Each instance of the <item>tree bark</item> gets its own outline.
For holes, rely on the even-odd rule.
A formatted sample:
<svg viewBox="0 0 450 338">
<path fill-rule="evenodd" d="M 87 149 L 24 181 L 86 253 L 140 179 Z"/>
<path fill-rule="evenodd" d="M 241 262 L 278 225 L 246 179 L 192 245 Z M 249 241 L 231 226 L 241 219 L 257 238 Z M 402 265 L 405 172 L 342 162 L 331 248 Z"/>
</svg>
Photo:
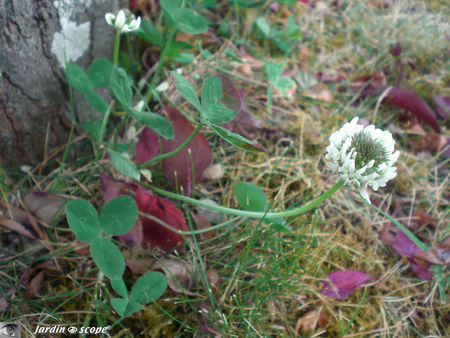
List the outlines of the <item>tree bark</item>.
<svg viewBox="0 0 450 338">
<path fill-rule="evenodd" d="M 94 59 L 102 57 L 112 58 L 114 39 L 114 30 L 105 23 L 104 13 L 117 11 L 124 0 L 0 0 L 0 165 L 6 169 L 15 169 L 22 164 L 35 165 L 44 159 L 44 150 L 66 144 L 71 124 L 71 112 L 64 68 L 65 60 L 76 62 L 85 69 Z M 77 120 L 84 121 L 87 115 L 86 109 L 77 109 Z"/>
</svg>

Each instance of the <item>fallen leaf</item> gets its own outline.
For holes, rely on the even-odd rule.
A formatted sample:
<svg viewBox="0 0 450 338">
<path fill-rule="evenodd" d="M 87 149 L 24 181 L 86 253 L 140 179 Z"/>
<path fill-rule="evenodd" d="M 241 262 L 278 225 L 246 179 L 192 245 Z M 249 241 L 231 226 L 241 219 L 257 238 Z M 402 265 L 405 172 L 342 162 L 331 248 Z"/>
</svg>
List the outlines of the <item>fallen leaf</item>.
<svg viewBox="0 0 450 338">
<path fill-rule="evenodd" d="M 342 299 L 346 297 L 367 282 L 375 278 L 375 277 L 362 272 L 357 270 L 340 270 L 329 274 L 326 280 L 323 281 L 324 291 L 323 289 L 322 294 L 328 297 L 336 299 Z"/>
<path fill-rule="evenodd" d="M 196 214 L 200 215 L 206 219 L 209 222 L 213 224 L 217 224 L 221 222 L 222 222 L 222 214 L 217 211 L 207 208 L 199 206 L 197 206 L 196 209 Z M 218 207 L 218 203 L 213 200 L 206 198 L 199 200 L 204 203 L 210 204 Z"/>
<path fill-rule="evenodd" d="M 9 304 L 5 297 L 0 297 L 0 312 L 3 312 L 7 310 L 9 306 Z"/>
<path fill-rule="evenodd" d="M 209 284 L 214 294 L 217 296 L 219 292 L 220 281 L 220 277 L 217 269 L 214 268 L 207 272 L 207 278 L 209 282 Z"/>
<path fill-rule="evenodd" d="M 119 236 L 120 240 L 128 246 L 130 247 L 139 246 L 143 248 L 144 244 L 143 223 L 142 220 L 138 220 L 130 231 L 124 234 Z"/>
<path fill-rule="evenodd" d="M 193 287 L 195 281 L 193 273 L 194 270 L 193 265 L 187 262 L 182 262 L 164 258 L 163 258 L 155 264 L 155 268 L 161 268 L 164 272 L 168 281 L 168 285 L 174 292 L 190 295 L 195 294 L 189 290 Z"/>
<path fill-rule="evenodd" d="M 202 332 L 214 335 L 214 338 L 220 338 L 223 336 L 219 332 L 210 326 L 210 321 L 207 315 L 211 310 L 210 306 L 205 302 L 207 301 L 201 301 L 199 308 L 200 318 L 200 323 L 199 330 Z"/>
<path fill-rule="evenodd" d="M 0 202 L 5 211 L 6 216 L 0 216 L 0 224 L 10 229 L 30 238 L 37 239 L 47 239 L 47 235 L 45 231 L 43 231 L 35 218 L 32 214 L 12 205 L 6 205 Z"/>
<path fill-rule="evenodd" d="M 402 53 L 402 47 L 400 42 L 397 42 L 394 46 L 390 51 L 391 55 L 395 57 L 397 57 L 401 55 Z"/>
<path fill-rule="evenodd" d="M 193 219 L 195 224 L 197 225 L 198 229 L 207 229 L 211 227 L 211 225 L 207 218 L 199 214 L 192 212 L 191 211 L 191 215 Z M 211 230 L 212 231 L 204 232 L 199 234 L 200 239 L 204 241 L 213 238 L 215 235 L 215 231 Z"/>
<path fill-rule="evenodd" d="M 305 334 L 309 335 L 313 334 L 317 327 L 325 327 L 328 322 L 328 317 L 323 313 L 321 308 L 319 309 L 310 311 L 297 320 L 295 331 L 299 334 L 305 335 Z"/>
<path fill-rule="evenodd" d="M 68 199 L 59 195 L 47 192 L 31 191 L 24 197 L 23 201 L 26 208 L 28 210 L 36 216 L 36 218 L 46 224 L 50 224 L 53 220 L 55 222 L 62 218 L 65 214 L 65 210 L 64 205 Z"/>
<path fill-rule="evenodd" d="M 393 224 L 389 222 L 384 224 L 382 229 L 378 234 L 381 241 L 392 245 L 395 241 L 395 233 L 392 233 L 391 230 L 391 224 Z"/>
<path fill-rule="evenodd" d="M 409 229 L 415 231 L 420 230 L 429 225 L 432 225 L 437 223 L 438 219 L 425 212 L 419 211 L 414 211 L 412 215 L 412 219 L 409 225 L 408 226 Z"/>
<path fill-rule="evenodd" d="M 343 75 L 331 75 L 326 73 L 320 72 L 319 72 L 315 74 L 316 79 L 324 83 L 338 83 L 343 81 L 347 78 Z"/>
<path fill-rule="evenodd" d="M 183 215 L 180 210 L 177 209 L 176 206 L 166 199 L 156 196 L 152 193 L 139 187 L 136 192 L 135 199 L 139 211 L 149 214 L 175 228 L 180 230 L 187 231 L 187 227 Z M 145 247 L 148 244 L 156 246 L 166 251 L 170 251 L 184 243 L 182 236 L 164 227 L 153 220 L 143 217 L 140 221 L 142 224 L 142 232 L 143 236 L 142 243 Z"/>
<path fill-rule="evenodd" d="M 387 84 L 387 80 L 383 71 L 373 74 L 366 74 L 358 76 L 354 79 L 352 84 L 350 88 L 353 93 L 359 93 L 359 98 L 364 98 L 368 96 L 377 96 L 383 91 Z"/>
<path fill-rule="evenodd" d="M 146 257 L 144 258 L 127 258 L 125 259 L 126 265 L 131 271 L 132 273 L 141 275 L 144 274 L 149 271 L 154 270 L 154 268 L 156 261 L 153 257 Z"/>
<path fill-rule="evenodd" d="M 415 94 L 408 90 L 403 88 L 394 87 L 390 89 L 384 101 L 388 104 L 394 107 L 404 109 L 415 115 L 416 117 L 430 125 L 437 133 L 440 133 L 440 127 L 436 119 L 436 115 L 434 111 L 429 107 L 427 103 L 420 98 Z"/>
<path fill-rule="evenodd" d="M 435 95 L 434 100 L 436 105 L 435 108 L 436 112 L 441 118 L 446 119 L 450 113 L 450 97 L 436 96 Z"/>
<path fill-rule="evenodd" d="M 140 136 L 136 146 L 136 156 L 140 163 L 144 163 L 148 161 L 159 153 L 159 148 L 158 137 L 156 133 L 148 128 L 146 126 Z"/>
<path fill-rule="evenodd" d="M 42 269 L 32 278 L 23 280 L 26 287 L 25 291 L 23 293 L 26 298 L 31 299 L 32 299 L 38 296 L 38 293 L 42 286 L 43 278 L 44 280 L 45 271 L 46 270 Z"/>
<path fill-rule="evenodd" d="M 309 97 L 313 99 L 322 101 L 327 102 L 331 102 L 333 99 L 333 95 L 331 91 L 325 84 L 321 83 L 319 83 L 319 84 L 302 92 L 303 95 Z"/>
<path fill-rule="evenodd" d="M 137 187 L 135 184 L 115 179 L 110 176 L 104 174 L 100 174 L 100 178 L 102 185 L 103 197 L 105 203 L 114 198 L 121 195 L 129 195 L 130 191 L 134 191 Z"/>
<path fill-rule="evenodd" d="M 443 264 L 450 265 L 450 237 L 447 237 L 443 242 L 439 244 L 435 247 L 423 252 L 414 255 L 415 257 L 423 260 L 433 264 Z"/>
<path fill-rule="evenodd" d="M 395 236 L 395 240 L 393 244 L 394 249 L 399 256 L 407 258 L 410 264 L 411 269 L 414 271 L 417 276 L 425 280 L 432 280 L 432 271 L 428 268 L 430 267 L 423 264 L 414 258 L 415 255 L 424 252 L 403 232 L 399 228 Z"/>
<path fill-rule="evenodd" d="M 208 141 L 202 134 L 198 133 L 194 138 L 181 152 L 162 161 L 162 170 L 165 176 L 172 184 L 181 188 L 186 196 L 192 196 L 193 187 L 194 183 L 201 181 L 203 177 L 203 172 L 212 162 L 212 153 Z M 175 149 L 185 141 L 194 131 L 194 127 L 189 123 L 187 119 L 183 117 L 179 111 L 167 105 L 165 109 L 171 122 L 172 122 L 175 136 L 172 140 L 166 139 L 161 139 L 162 153 L 167 153 Z"/>
<path fill-rule="evenodd" d="M 230 122 L 223 125 L 226 128 L 231 131 L 247 138 L 253 139 L 261 130 L 263 127 L 263 123 L 261 119 L 256 118 L 250 113 L 245 106 L 234 119 Z"/>
<path fill-rule="evenodd" d="M 239 112 L 243 109 L 243 100 L 244 92 L 236 88 L 230 78 L 222 74 L 218 76 L 221 78 L 222 93 L 222 97 L 218 102 L 224 105 L 228 108 Z"/>
<path fill-rule="evenodd" d="M 433 153 L 434 154 L 440 152 L 444 147 L 447 143 L 447 137 L 441 134 L 435 133 L 430 133 L 411 141 L 411 146 L 416 150 L 427 150 Z"/>
<path fill-rule="evenodd" d="M 24 226 L 20 223 L 5 217 L 4 216 L 0 216 L 0 225 L 10 230 L 18 233 L 22 235 L 33 239 L 37 239 L 37 237 L 32 233 Z"/>
</svg>

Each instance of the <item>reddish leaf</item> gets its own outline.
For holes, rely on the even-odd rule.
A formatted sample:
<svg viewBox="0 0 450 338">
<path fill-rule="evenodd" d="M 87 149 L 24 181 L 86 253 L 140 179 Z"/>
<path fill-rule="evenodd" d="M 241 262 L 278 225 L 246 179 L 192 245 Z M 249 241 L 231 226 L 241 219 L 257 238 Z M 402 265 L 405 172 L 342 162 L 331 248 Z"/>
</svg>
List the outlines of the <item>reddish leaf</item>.
<svg viewBox="0 0 450 338">
<path fill-rule="evenodd" d="M 419 261 L 413 258 L 416 255 L 424 251 L 418 247 L 404 232 L 399 229 L 398 228 L 393 245 L 395 250 L 399 256 L 407 258 L 410 264 L 411 269 L 415 272 L 417 276 L 425 280 L 432 280 L 432 273 L 429 269 L 429 267 L 419 263 Z"/>
<path fill-rule="evenodd" d="M 381 93 L 386 86 L 387 83 L 385 75 L 383 71 L 381 71 L 377 74 L 367 74 L 356 77 L 351 85 L 351 89 L 353 93 L 360 93 L 358 98 L 364 98 L 368 96 L 376 96 Z"/>
<path fill-rule="evenodd" d="M 230 122 L 223 125 L 223 127 L 235 133 L 248 138 L 252 138 L 257 133 L 261 131 L 263 127 L 263 122 L 259 119 L 255 118 L 248 110 L 244 108 L 244 109 L 240 111 L 238 115 Z"/>
<path fill-rule="evenodd" d="M 38 293 L 41 288 L 45 273 L 45 270 L 42 269 L 37 275 L 32 278 L 25 281 L 24 283 L 27 287 L 25 291 L 24 292 L 24 296 L 30 299 L 31 299 L 35 298 L 38 294 Z"/>
<path fill-rule="evenodd" d="M 432 272 L 429 267 L 419 263 L 420 261 L 413 258 L 408 258 L 409 263 L 411 268 L 418 277 L 424 280 L 432 280 L 433 273 Z"/>
<path fill-rule="evenodd" d="M 409 229 L 415 231 L 418 229 L 421 229 L 428 225 L 435 224 L 438 222 L 438 219 L 434 217 L 427 213 L 420 211 L 415 211 L 412 215 L 412 220 L 409 226 Z"/>
<path fill-rule="evenodd" d="M 394 244 L 394 249 L 397 253 L 399 255 L 403 257 L 412 256 L 417 253 L 422 252 L 422 251 L 404 232 L 399 229 L 398 230 L 396 234 Z"/>
<path fill-rule="evenodd" d="M 220 75 L 222 90 L 222 98 L 218 101 L 223 104 L 230 109 L 240 112 L 243 107 L 243 100 L 244 92 L 237 89 L 236 88 L 230 78 L 224 75 Z"/>
<path fill-rule="evenodd" d="M 357 270 L 340 270 L 332 273 L 328 275 L 327 280 L 323 281 L 324 289 L 321 293 L 326 296 L 337 299 L 342 299 L 348 296 L 354 291 L 359 288 L 365 283 L 374 278 L 373 276 L 367 274 Z"/>
<path fill-rule="evenodd" d="M 402 53 L 402 47 L 400 43 L 401 42 L 397 42 L 394 47 L 390 50 L 390 52 L 392 56 L 397 57 L 401 55 Z"/>
<path fill-rule="evenodd" d="M 119 237 L 123 243 L 124 242 L 127 246 L 131 247 L 136 246 L 140 246 L 142 247 L 144 243 L 143 226 L 142 221 L 138 220 L 130 231 L 127 233 L 119 236 Z"/>
<path fill-rule="evenodd" d="M 180 210 L 178 210 L 174 204 L 167 200 L 154 195 L 145 190 L 138 188 L 136 192 L 135 198 L 139 211 L 146 213 L 153 216 L 179 230 L 187 230 L 187 228 L 184 217 Z M 178 234 L 163 227 L 163 226 L 152 220 L 147 218 L 141 219 L 142 224 L 143 242 L 144 246 L 148 243 L 153 246 L 157 246 L 166 251 L 169 251 L 184 243 L 183 238 Z"/>
<path fill-rule="evenodd" d="M 392 245 L 395 241 L 395 234 L 394 234 L 390 231 L 391 229 L 391 224 L 393 223 L 386 223 L 378 234 L 379 234 L 379 239 L 383 242 L 388 243 Z"/>
<path fill-rule="evenodd" d="M 200 214 L 197 214 L 191 211 L 191 215 L 195 223 L 199 229 L 207 229 L 211 227 L 211 225 L 207 218 Z M 213 230 L 199 234 L 201 240 L 207 240 L 212 238 L 215 236 L 215 232 L 216 231 Z"/>
<path fill-rule="evenodd" d="M 100 174 L 100 179 L 102 184 L 103 196 L 105 203 L 114 198 L 120 195 L 129 195 L 129 190 L 135 190 L 137 186 L 135 184 L 115 179 L 110 176 L 104 174 Z"/>
<path fill-rule="evenodd" d="M 434 100 L 436 105 L 435 110 L 436 108 L 436 112 L 441 118 L 446 119 L 450 113 L 450 97 L 436 96 L 435 95 Z"/>
<path fill-rule="evenodd" d="M 152 158 L 159 154 L 159 150 L 158 137 L 156 133 L 150 129 L 146 127 L 143 131 L 139 138 L 138 142 L 136 146 L 136 156 L 140 163 L 144 163 L 148 161 Z"/>
<path fill-rule="evenodd" d="M 395 88 L 390 89 L 388 94 L 385 100 L 390 105 L 395 107 L 404 109 L 410 112 L 416 116 L 416 117 L 430 125 L 436 132 L 440 133 L 440 128 L 437 122 L 435 113 L 427 104 L 427 103 L 420 98 L 415 94 L 406 89 L 402 88 L 395 87 Z"/>
<path fill-rule="evenodd" d="M 194 183 L 192 179 L 194 177 L 196 182 L 202 181 L 203 176 L 203 172 L 212 162 L 212 153 L 208 141 L 203 135 L 199 133 L 194 138 L 182 151 L 177 154 L 162 161 L 162 169 L 165 176 L 172 184 L 181 187 L 187 196 L 191 196 Z M 187 119 L 183 117 L 179 111 L 169 106 L 164 107 L 173 125 L 175 137 L 171 140 L 165 139 L 161 140 L 163 153 L 169 152 L 175 149 L 185 141 L 194 131 L 194 127 L 189 123 Z M 190 158 L 192 156 L 192 165 Z"/>
</svg>

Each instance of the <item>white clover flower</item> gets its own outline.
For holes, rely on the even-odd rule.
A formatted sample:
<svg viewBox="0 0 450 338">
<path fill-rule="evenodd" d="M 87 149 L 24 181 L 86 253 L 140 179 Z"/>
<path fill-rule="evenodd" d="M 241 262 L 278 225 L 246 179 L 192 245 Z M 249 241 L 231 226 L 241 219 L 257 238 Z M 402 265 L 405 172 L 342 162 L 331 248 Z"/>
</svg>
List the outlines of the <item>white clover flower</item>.
<svg viewBox="0 0 450 338">
<path fill-rule="evenodd" d="M 129 10 L 125 9 L 119 11 L 117 15 L 110 13 L 105 13 L 105 19 L 109 26 L 113 26 L 117 31 L 123 33 L 131 32 L 139 29 L 141 22 L 141 17 L 136 18 Z"/>
<path fill-rule="evenodd" d="M 343 179 L 346 185 L 351 185 L 358 189 L 362 197 L 370 203 L 370 199 L 366 189 L 369 185 L 375 192 L 380 187 L 384 187 L 388 181 L 392 179 L 397 175 L 396 168 L 392 166 L 397 160 L 399 156 L 399 151 L 394 152 L 394 148 L 395 142 L 390 132 L 378 129 L 373 125 L 365 126 L 357 124 L 359 117 L 355 117 L 350 123 L 346 123 L 342 128 L 332 134 L 329 139 L 331 144 L 326 148 L 327 152 L 326 157 L 328 166 Z"/>
</svg>

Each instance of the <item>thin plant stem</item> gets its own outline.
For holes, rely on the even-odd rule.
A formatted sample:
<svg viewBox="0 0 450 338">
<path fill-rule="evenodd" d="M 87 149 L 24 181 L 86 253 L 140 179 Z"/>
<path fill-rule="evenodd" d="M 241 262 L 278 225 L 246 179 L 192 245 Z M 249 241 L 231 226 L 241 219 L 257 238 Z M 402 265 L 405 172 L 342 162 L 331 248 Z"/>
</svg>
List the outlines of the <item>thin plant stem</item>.
<svg viewBox="0 0 450 338">
<path fill-rule="evenodd" d="M 182 235 L 196 235 L 211 231 L 217 230 L 224 227 L 228 226 L 232 224 L 240 219 L 240 217 L 236 217 L 229 220 L 225 222 L 203 229 L 188 231 L 184 231 L 177 229 L 169 224 L 158 218 L 152 215 L 143 212 L 139 212 L 139 216 L 140 215 L 153 221 L 173 232 Z"/>
<path fill-rule="evenodd" d="M 369 203 L 365 200 L 361 198 L 360 200 L 362 201 L 383 216 L 388 219 L 407 235 L 409 239 L 411 239 L 418 247 L 424 251 L 428 250 L 428 246 L 425 244 L 419 239 L 409 230 L 403 225 L 391 216 L 388 214 L 384 212 L 374 205 Z"/>
<path fill-rule="evenodd" d="M 118 64 L 119 49 L 120 45 L 120 30 L 116 30 L 115 41 L 114 49 L 113 60 L 113 64 L 116 65 Z"/>
<path fill-rule="evenodd" d="M 161 160 L 175 155 L 182 151 L 192 140 L 198 133 L 201 129 L 203 127 L 203 123 L 201 121 L 197 126 L 196 128 L 191 134 L 182 144 L 172 151 L 167 153 L 162 154 L 155 157 L 140 165 L 139 164 L 139 168 L 143 168 L 146 167 L 152 163 L 156 162 Z"/>
<path fill-rule="evenodd" d="M 316 199 L 306 204 L 299 207 L 283 211 L 275 212 L 262 212 L 248 211 L 231 208 L 209 204 L 180 194 L 169 192 L 159 188 L 145 184 L 143 185 L 147 188 L 163 196 L 175 199 L 219 212 L 225 214 L 230 214 L 243 217 L 262 219 L 260 218 L 277 218 L 298 216 L 311 210 L 323 202 L 341 187 L 344 185 L 344 181 L 340 180 L 331 188 Z"/>
</svg>

